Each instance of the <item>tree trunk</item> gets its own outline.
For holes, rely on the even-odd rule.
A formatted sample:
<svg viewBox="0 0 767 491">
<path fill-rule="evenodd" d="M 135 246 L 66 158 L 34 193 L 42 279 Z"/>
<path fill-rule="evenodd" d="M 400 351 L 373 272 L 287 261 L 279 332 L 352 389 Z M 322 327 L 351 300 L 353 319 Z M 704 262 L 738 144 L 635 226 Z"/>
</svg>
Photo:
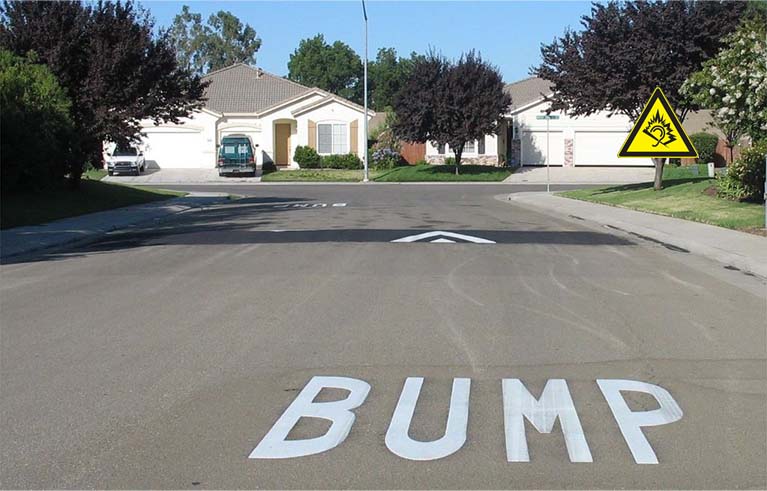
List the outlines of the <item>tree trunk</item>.
<svg viewBox="0 0 767 491">
<path fill-rule="evenodd" d="M 662 189 L 663 185 L 662 186 L 663 171 L 666 160 L 666 158 L 651 158 L 655 166 L 654 189 L 657 191 Z"/>
<path fill-rule="evenodd" d="M 462 143 L 461 145 L 456 147 L 456 149 L 454 149 L 455 157 L 455 175 L 459 175 L 459 168 L 461 160 L 462 153 L 464 145 Z"/>
</svg>

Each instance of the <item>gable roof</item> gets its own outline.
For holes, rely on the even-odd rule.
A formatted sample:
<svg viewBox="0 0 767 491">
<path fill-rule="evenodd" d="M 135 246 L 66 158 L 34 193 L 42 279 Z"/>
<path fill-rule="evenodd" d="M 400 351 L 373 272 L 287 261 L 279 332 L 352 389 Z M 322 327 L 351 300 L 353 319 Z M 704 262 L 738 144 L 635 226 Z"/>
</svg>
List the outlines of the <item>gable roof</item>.
<svg viewBox="0 0 767 491">
<path fill-rule="evenodd" d="M 511 110 L 513 111 L 537 101 L 552 93 L 551 82 L 545 80 L 537 77 L 531 77 L 512 83 L 508 84 L 504 87 L 504 91 L 511 96 L 512 100 Z"/>
<path fill-rule="evenodd" d="M 258 113 L 283 101 L 294 98 L 313 89 L 242 63 L 238 63 L 209 73 L 204 76 L 203 80 L 211 82 L 205 91 L 206 102 L 205 107 L 210 110 L 220 113 Z"/>
</svg>

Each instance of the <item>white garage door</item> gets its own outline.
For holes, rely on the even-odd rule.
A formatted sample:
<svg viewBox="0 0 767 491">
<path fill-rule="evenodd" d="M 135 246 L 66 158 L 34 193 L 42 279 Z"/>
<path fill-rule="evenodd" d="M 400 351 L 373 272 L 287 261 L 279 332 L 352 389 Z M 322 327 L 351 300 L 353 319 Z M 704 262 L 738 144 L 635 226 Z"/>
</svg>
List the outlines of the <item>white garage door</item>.
<svg viewBox="0 0 767 491">
<path fill-rule="evenodd" d="M 522 165 L 546 165 L 547 161 L 546 157 L 547 151 L 547 131 L 522 131 L 521 138 L 521 155 Z M 549 141 L 550 165 L 555 166 L 559 166 L 563 165 L 564 159 L 564 146 L 563 133 L 560 131 L 551 131 L 549 134 Z"/>
<path fill-rule="evenodd" d="M 576 131 L 574 139 L 573 158 L 574 165 L 579 166 L 603 165 L 608 166 L 637 166 L 652 165 L 652 161 L 648 159 L 630 158 L 618 158 L 617 156 L 629 132 L 601 131 Z"/>
<path fill-rule="evenodd" d="M 144 139 L 146 160 L 151 168 L 157 166 L 162 169 L 169 168 L 212 168 L 216 165 L 210 158 L 211 154 L 202 154 L 203 140 L 202 132 L 147 132 Z"/>
</svg>

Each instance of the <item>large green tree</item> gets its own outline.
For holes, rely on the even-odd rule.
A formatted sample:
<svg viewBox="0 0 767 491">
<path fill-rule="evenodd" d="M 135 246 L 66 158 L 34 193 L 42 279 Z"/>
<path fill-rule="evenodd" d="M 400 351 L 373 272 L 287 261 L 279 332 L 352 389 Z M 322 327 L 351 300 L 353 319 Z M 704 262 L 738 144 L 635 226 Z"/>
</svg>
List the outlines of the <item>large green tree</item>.
<svg viewBox="0 0 767 491">
<path fill-rule="evenodd" d="M 499 70 L 473 51 L 462 55 L 457 62 L 451 62 L 439 54 L 431 53 L 416 60 L 410 75 L 394 100 L 394 110 L 397 116 L 393 126 L 394 134 L 405 141 L 416 142 L 430 141 L 438 145 L 448 144 L 455 155 L 456 164 L 455 171 L 458 175 L 464 146 L 467 142 L 478 139 L 495 132 L 511 102 L 510 98 L 504 91 L 504 84 Z"/>
<path fill-rule="evenodd" d="M 394 97 L 403 86 L 412 71 L 413 65 L 418 56 L 414 53 L 408 58 L 398 57 L 395 48 L 380 48 L 374 61 L 370 60 L 368 65 L 369 99 L 370 107 L 377 111 L 383 111 L 393 106 Z"/>
<path fill-rule="evenodd" d="M 691 75 L 683 87 L 683 91 L 701 106 L 712 110 L 713 118 L 716 125 L 727 137 L 732 161 L 732 149 L 740 137 L 747 134 L 755 141 L 767 136 L 767 15 L 757 15 L 745 21 L 734 33 L 727 37 L 727 44 L 715 57 L 705 62 L 702 70 Z"/>
<path fill-rule="evenodd" d="M 256 63 L 256 53 L 260 49 L 262 42 L 254 28 L 247 24 L 243 24 L 238 17 L 228 11 L 220 11 L 209 16 L 207 23 L 203 25 L 201 14 L 192 12 L 188 6 L 184 5 L 181 12 L 174 19 L 169 34 L 176 48 L 178 59 L 181 66 L 200 74 L 219 69 L 235 63 L 244 63 L 252 65 Z"/>
<path fill-rule="evenodd" d="M 20 56 L 34 50 L 38 60 L 47 65 L 62 85 L 72 103 L 71 114 L 75 130 L 71 145 L 74 161 L 69 173 L 73 186 L 79 183 L 83 164 L 89 161 L 95 165 L 101 163 L 103 141 L 125 142 L 136 138 L 141 128 L 140 120 L 146 118 L 159 122 L 175 122 L 202 105 L 204 85 L 199 78 L 178 65 L 174 48 L 166 33 L 153 34 L 153 21 L 147 12 L 130 2 L 99 1 L 95 3 L 67 2 L 6 2 L 2 6 L 0 26 L 0 44 Z"/>
<path fill-rule="evenodd" d="M 73 129 L 70 114 L 71 103 L 65 92 L 47 66 L 37 63 L 34 55 L 29 58 L 15 56 L 11 52 L 0 49 L 0 129 L 0 153 L 2 157 L 0 164 L 0 184 L 4 191 L 21 189 L 40 188 L 61 180 L 67 173 L 72 162 L 69 147 Z"/>
<path fill-rule="evenodd" d="M 542 64 L 532 70 L 534 74 L 553 83 L 552 110 L 564 110 L 573 115 L 588 115 L 600 111 L 624 115 L 636 120 L 656 85 L 661 87 L 682 121 L 690 110 L 699 108 L 694 101 L 680 93 L 680 89 L 687 78 L 701 67 L 704 61 L 714 56 L 722 46 L 723 38 L 737 27 L 748 4 L 738 2 L 680 1 L 625 2 L 595 3 L 590 14 L 582 17 L 582 30 L 578 32 L 568 30 L 562 37 L 542 46 Z M 662 188 L 662 176 L 665 159 L 653 159 L 655 164 L 655 189 Z"/>
<path fill-rule="evenodd" d="M 345 43 L 338 41 L 328 44 L 322 34 L 318 34 L 314 37 L 302 40 L 298 47 L 290 57 L 288 64 L 288 79 L 305 85 L 317 87 L 358 103 L 362 103 L 362 87 L 363 65 L 359 56 Z"/>
</svg>

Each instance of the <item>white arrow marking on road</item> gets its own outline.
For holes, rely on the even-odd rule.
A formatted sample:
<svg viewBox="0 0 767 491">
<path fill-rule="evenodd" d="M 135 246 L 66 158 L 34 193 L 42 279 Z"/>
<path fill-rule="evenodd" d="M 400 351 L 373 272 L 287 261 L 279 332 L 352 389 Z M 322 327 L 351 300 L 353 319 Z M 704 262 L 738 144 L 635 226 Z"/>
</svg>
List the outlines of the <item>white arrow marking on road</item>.
<svg viewBox="0 0 767 491">
<path fill-rule="evenodd" d="M 348 204 L 346 203 L 335 203 L 331 205 L 334 207 L 344 207 Z"/>
<path fill-rule="evenodd" d="M 486 239 L 478 237 L 455 233 L 442 231 L 434 231 L 405 237 L 393 240 L 390 242 L 399 243 L 407 243 L 414 242 L 434 237 L 448 237 L 465 241 L 467 242 L 485 244 L 495 244 L 496 242 Z M 436 243 L 455 243 L 455 241 L 443 238 L 439 238 L 429 242 Z"/>
<path fill-rule="evenodd" d="M 432 243 L 456 243 L 455 241 L 448 239 L 444 238 L 441 238 L 437 239 L 430 241 Z"/>
</svg>

